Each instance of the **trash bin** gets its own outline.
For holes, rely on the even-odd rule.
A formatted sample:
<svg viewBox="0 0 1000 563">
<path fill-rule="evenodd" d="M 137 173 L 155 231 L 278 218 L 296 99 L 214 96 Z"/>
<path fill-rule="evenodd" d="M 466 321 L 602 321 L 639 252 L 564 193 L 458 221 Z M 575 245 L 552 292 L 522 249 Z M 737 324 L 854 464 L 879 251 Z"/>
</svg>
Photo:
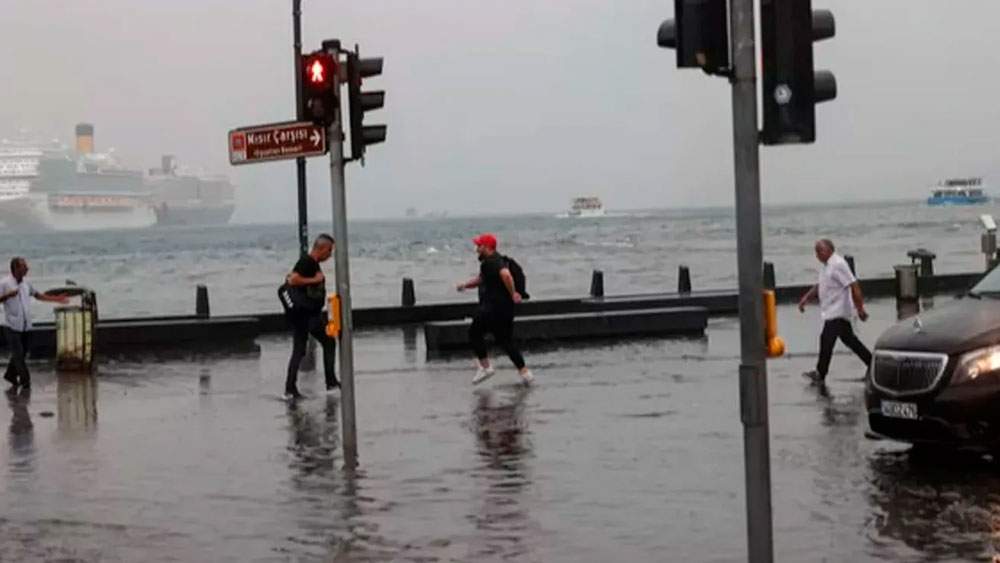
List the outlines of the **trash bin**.
<svg viewBox="0 0 1000 563">
<path fill-rule="evenodd" d="M 97 311 L 96 294 L 89 289 L 77 286 L 72 286 L 50 290 L 46 293 L 53 295 L 64 295 L 71 298 L 79 298 L 79 303 L 55 307 L 56 345 L 56 366 L 58 371 L 90 372 L 93 368 L 94 358 L 94 338 L 96 334 Z"/>
<path fill-rule="evenodd" d="M 896 283 L 896 298 L 899 300 L 918 300 L 918 295 L 917 274 L 918 266 L 914 264 L 898 265 L 894 266 Z"/>
</svg>

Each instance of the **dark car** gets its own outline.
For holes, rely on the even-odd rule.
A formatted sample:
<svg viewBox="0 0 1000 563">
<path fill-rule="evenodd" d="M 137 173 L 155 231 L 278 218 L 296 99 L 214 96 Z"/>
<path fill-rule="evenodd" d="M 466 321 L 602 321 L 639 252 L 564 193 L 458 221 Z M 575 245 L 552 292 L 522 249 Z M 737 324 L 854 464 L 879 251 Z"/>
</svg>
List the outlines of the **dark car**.
<svg viewBox="0 0 1000 563">
<path fill-rule="evenodd" d="M 871 432 L 879 436 L 920 445 L 944 446 L 986 452 L 1000 452 L 1000 267 L 988 274 L 968 292 L 955 301 L 900 322 L 886 331 L 876 342 L 873 361 L 866 378 L 866 404 Z"/>
</svg>

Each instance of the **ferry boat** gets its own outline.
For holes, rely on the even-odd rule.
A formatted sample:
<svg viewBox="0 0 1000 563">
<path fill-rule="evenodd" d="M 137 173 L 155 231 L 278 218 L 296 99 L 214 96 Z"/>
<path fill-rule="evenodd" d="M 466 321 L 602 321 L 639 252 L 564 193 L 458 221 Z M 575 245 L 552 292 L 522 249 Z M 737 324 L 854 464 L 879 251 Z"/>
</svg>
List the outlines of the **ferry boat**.
<svg viewBox="0 0 1000 563">
<path fill-rule="evenodd" d="M 574 201 L 570 210 L 566 216 L 573 218 L 578 217 L 582 218 L 593 217 L 600 217 L 605 215 L 603 204 L 598 197 L 577 197 Z"/>
<path fill-rule="evenodd" d="M 976 205 L 988 203 L 989 197 L 984 193 L 982 178 L 958 178 L 944 180 L 933 190 L 932 194 L 927 200 L 927 204 L 932 206 L 953 205 Z"/>
</svg>

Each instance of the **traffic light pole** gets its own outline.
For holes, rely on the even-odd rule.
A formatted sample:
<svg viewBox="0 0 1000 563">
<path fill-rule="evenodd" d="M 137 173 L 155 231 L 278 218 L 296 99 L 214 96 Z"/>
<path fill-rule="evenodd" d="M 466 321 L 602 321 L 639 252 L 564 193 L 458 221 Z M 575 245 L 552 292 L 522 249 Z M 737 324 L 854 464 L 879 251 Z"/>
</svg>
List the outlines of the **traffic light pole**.
<svg viewBox="0 0 1000 563">
<path fill-rule="evenodd" d="M 307 195 L 306 162 L 304 157 L 296 158 L 298 209 L 298 237 L 301 255 L 308 252 L 308 202 Z M 296 119 L 302 121 L 304 117 L 304 109 L 302 105 L 301 86 L 299 78 L 302 74 L 301 41 L 301 0 L 292 0 L 293 28 L 293 47 L 294 53 L 296 112 Z"/>
<path fill-rule="evenodd" d="M 357 437 L 356 433 L 353 355 L 353 320 L 350 290 L 349 252 L 346 202 L 343 117 L 338 99 L 336 117 L 328 130 L 332 200 L 333 229 L 336 247 L 335 258 L 336 290 L 340 300 L 341 320 L 341 332 L 339 340 L 339 354 L 342 390 L 341 404 L 342 420 L 342 437 L 345 465 L 350 468 L 357 467 Z M 340 78 L 334 75 L 334 92 L 340 92 Z"/>
<path fill-rule="evenodd" d="M 757 113 L 754 10 L 754 0 L 730 0 L 730 27 L 732 31 L 732 92 L 739 297 L 741 356 L 739 376 L 741 419 L 744 427 L 746 510 L 748 541 L 748 562 L 753 563 L 769 563 L 773 561 L 768 402 L 763 313 L 762 230 Z"/>
</svg>

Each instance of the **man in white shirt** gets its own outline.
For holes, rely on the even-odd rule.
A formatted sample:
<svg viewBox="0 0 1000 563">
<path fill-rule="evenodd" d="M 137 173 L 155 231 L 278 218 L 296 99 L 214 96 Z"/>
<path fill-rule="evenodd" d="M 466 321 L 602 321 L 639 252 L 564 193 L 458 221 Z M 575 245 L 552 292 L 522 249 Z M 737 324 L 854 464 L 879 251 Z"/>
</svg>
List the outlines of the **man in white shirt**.
<svg viewBox="0 0 1000 563">
<path fill-rule="evenodd" d="M 824 324 L 820 340 L 820 353 L 816 369 L 802 375 L 817 384 L 822 384 L 827 374 L 834 346 L 838 337 L 846 345 L 868 366 L 871 362 L 872 356 L 870 352 L 854 333 L 851 321 L 855 309 L 861 321 L 866 321 L 868 316 L 863 303 L 863 298 L 860 287 L 846 260 L 835 252 L 834 244 L 828 239 L 822 239 L 815 244 L 815 254 L 823 266 L 819 274 L 818 284 L 812 287 L 802 298 L 798 304 L 800 311 L 804 312 L 807 303 L 818 294 L 822 318 Z"/>
<path fill-rule="evenodd" d="M 4 336 L 10 352 L 10 361 L 3 378 L 13 386 L 20 385 L 24 388 L 30 388 L 30 378 L 25 359 L 30 346 L 29 338 L 32 327 L 30 311 L 30 303 L 32 298 L 47 302 L 60 303 L 68 303 L 68 298 L 64 296 L 45 295 L 38 292 L 26 278 L 29 269 L 27 261 L 20 257 L 15 257 L 10 262 L 11 275 L 0 280 L 0 301 L 3 305 L 5 316 Z"/>
</svg>

